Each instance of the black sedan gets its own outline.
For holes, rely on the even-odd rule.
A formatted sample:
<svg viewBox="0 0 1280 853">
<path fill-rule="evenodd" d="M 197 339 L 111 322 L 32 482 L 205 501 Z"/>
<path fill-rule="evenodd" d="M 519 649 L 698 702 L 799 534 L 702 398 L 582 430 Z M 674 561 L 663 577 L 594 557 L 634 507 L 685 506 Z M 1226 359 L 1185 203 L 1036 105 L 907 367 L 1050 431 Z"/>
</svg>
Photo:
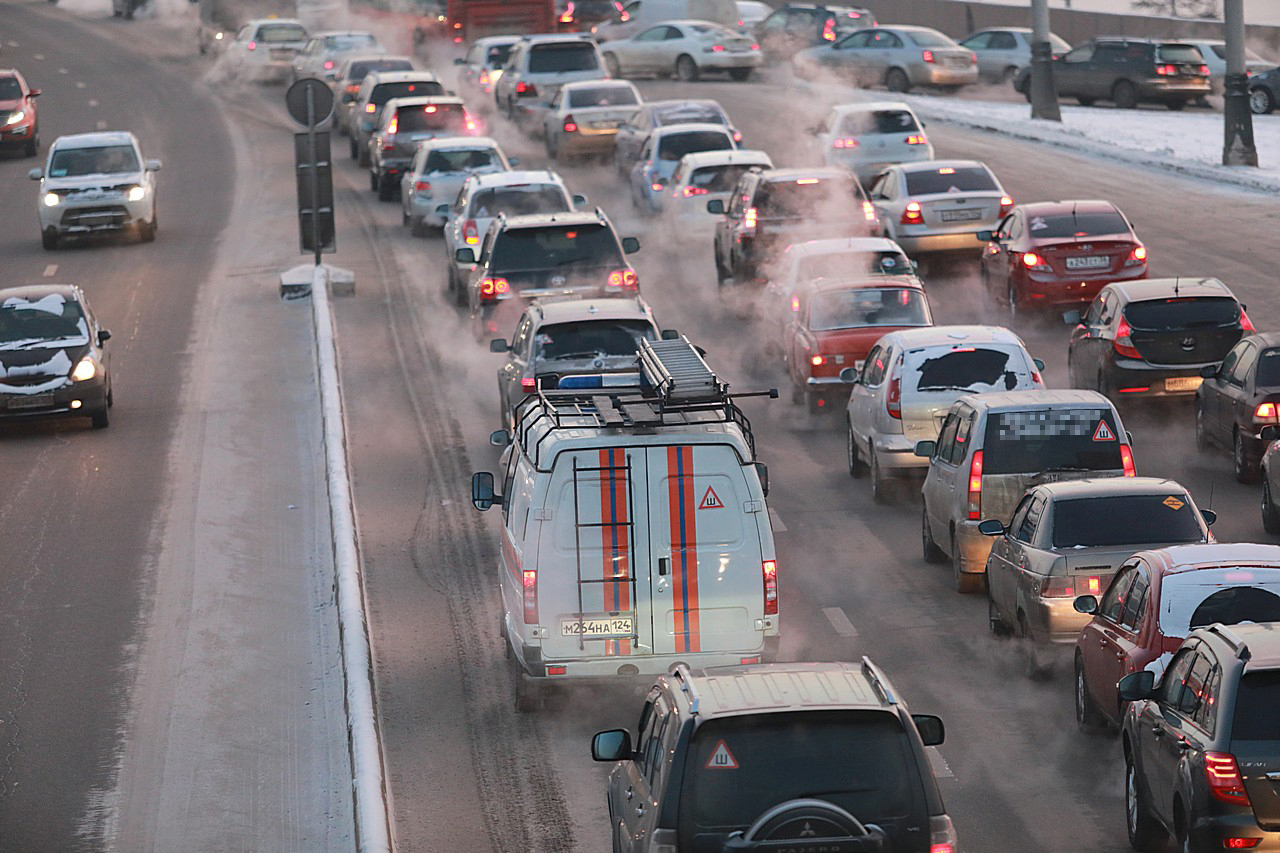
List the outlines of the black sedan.
<svg viewBox="0 0 1280 853">
<path fill-rule="evenodd" d="M 1232 452 L 1235 478 L 1240 482 L 1253 482 L 1257 480 L 1259 463 L 1268 443 L 1261 438 L 1261 429 L 1270 424 L 1280 424 L 1280 333 L 1250 335 L 1242 339 L 1226 356 L 1218 367 L 1208 366 L 1202 370 L 1203 382 L 1197 392 L 1196 429 L 1197 446 L 1204 450 L 1215 444 Z"/>
<path fill-rule="evenodd" d="M 95 429 L 108 427 L 112 397 L 109 356 L 104 346 L 111 333 L 100 327 L 79 287 L 72 285 L 35 285 L 0 289 L 0 420 L 68 416 L 87 416 Z"/>
</svg>

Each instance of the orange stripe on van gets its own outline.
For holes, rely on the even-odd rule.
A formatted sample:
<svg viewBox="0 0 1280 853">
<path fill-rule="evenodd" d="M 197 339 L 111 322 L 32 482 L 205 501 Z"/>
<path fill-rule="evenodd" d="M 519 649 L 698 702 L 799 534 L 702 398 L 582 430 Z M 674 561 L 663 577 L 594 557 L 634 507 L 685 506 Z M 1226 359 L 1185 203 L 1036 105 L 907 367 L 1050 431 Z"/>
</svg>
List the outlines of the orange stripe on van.
<svg viewBox="0 0 1280 853">
<path fill-rule="evenodd" d="M 602 448 L 599 452 L 599 467 L 619 469 L 602 471 L 600 479 L 602 527 L 602 549 L 603 577 L 625 579 L 601 585 L 604 611 L 630 611 L 630 532 L 628 527 L 616 525 L 629 521 L 628 493 L 625 450 L 621 448 Z M 632 642 L 627 639 L 605 640 L 605 655 L 630 655 Z"/>
<path fill-rule="evenodd" d="M 692 446 L 668 447 L 668 475 L 675 648 L 677 652 L 700 652 L 700 638 L 698 614 L 698 565 Z"/>
</svg>

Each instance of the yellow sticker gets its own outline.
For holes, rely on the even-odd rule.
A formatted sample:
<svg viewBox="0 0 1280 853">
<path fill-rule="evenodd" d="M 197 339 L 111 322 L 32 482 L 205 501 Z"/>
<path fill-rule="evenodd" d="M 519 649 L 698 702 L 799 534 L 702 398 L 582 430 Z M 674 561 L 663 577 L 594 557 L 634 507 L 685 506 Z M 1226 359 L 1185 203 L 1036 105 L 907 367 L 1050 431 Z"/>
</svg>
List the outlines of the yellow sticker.
<svg viewBox="0 0 1280 853">
<path fill-rule="evenodd" d="M 1174 510 L 1180 509 L 1186 504 L 1175 496 L 1170 496 L 1161 503 Z"/>
</svg>

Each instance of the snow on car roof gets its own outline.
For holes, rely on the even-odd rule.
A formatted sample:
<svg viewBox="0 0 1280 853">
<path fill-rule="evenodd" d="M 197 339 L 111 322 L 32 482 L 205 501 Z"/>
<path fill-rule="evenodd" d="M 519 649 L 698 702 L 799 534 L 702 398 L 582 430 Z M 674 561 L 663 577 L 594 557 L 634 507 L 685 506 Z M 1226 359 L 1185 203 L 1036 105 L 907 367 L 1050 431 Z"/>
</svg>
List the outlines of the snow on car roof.
<svg viewBox="0 0 1280 853">
<path fill-rule="evenodd" d="M 101 131 L 69 135 L 58 137 L 53 144 L 53 148 L 82 148 L 99 147 L 111 145 L 133 145 L 136 141 L 132 133 L 125 131 Z"/>
</svg>

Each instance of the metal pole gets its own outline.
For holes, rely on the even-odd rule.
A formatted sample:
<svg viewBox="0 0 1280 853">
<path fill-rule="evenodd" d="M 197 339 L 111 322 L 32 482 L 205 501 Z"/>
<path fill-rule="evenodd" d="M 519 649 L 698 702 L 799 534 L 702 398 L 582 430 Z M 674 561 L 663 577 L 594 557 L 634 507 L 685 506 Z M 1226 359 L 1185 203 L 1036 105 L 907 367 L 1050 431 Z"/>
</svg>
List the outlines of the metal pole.
<svg viewBox="0 0 1280 853">
<path fill-rule="evenodd" d="M 1031 69 L 1030 78 L 1028 82 L 1032 109 L 1031 118 L 1061 122 L 1061 116 L 1053 78 L 1052 47 L 1049 41 L 1050 27 L 1048 0 L 1031 0 L 1032 22 Z"/>
<path fill-rule="evenodd" d="M 1224 25 L 1227 67 L 1224 82 L 1224 133 L 1223 164 L 1229 166 L 1258 166 L 1257 151 L 1255 147 L 1244 54 L 1245 44 L 1245 29 L 1243 0 L 1224 0 Z"/>
<path fill-rule="evenodd" d="M 306 90 L 307 114 L 307 130 L 309 154 L 309 178 L 311 201 L 311 227 L 315 264 L 318 268 L 322 261 L 319 198 L 319 188 L 316 137 L 316 123 L 314 97 L 314 87 L 308 86 Z"/>
</svg>

